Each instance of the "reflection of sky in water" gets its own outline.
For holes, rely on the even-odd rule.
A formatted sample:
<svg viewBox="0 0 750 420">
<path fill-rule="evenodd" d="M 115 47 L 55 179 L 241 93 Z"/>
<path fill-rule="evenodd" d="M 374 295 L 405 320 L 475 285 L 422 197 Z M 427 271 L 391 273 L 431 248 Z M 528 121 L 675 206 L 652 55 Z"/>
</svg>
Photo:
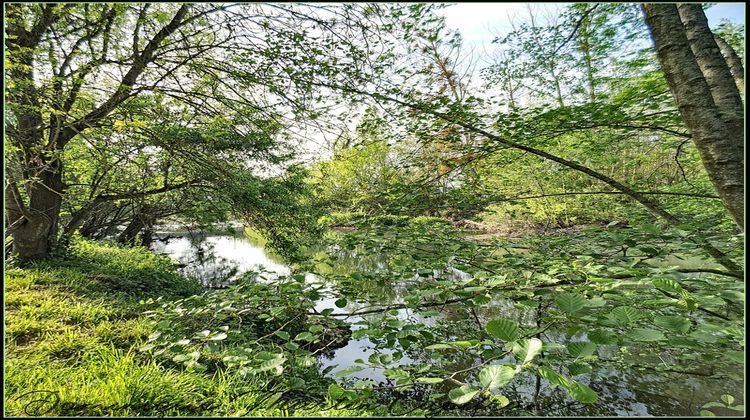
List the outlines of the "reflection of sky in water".
<svg viewBox="0 0 750 420">
<path fill-rule="evenodd" d="M 206 286 L 219 286 L 231 282 L 244 272 L 261 270 L 283 274 L 287 274 L 291 271 L 287 266 L 270 257 L 261 246 L 252 243 L 241 236 L 195 234 L 194 236 L 186 235 L 181 235 L 177 237 L 169 237 L 167 242 L 158 240 L 154 242 L 153 249 L 157 252 L 165 254 L 182 264 L 187 264 L 180 270 L 184 275 L 198 278 Z M 178 236 L 173 233 L 169 236 Z"/>
<path fill-rule="evenodd" d="M 542 379 L 537 404 L 539 415 L 584 415 L 593 416 L 605 414 L 627 416 L 697 415 L 703 402 L 718 400 L 721 394 L 729 393 L 742 399 L 742 384 L 724 380 L 684 375 L 656 374 L 652 372 L 625 371 L 605 364 L 595 366 L 591 381 L 585 375 L 574 378 L 594 388 L 599 393 L 599 402 L 590 406 L 581 405 L 571 399 L 560 389 L 551 390 L 546 380 Z M 173 233 L 167 242 L 155 241 L 153 247 L 155 251 L 166 254 L 186 266 L 180 270 L 183 274 L 196 277 L 206 286 L 215 287 L 229 284 L 243 272 L 263 270 L 280 274 L 289 274 L 290 270 L 281 259 L 243 236 Z M 362 309 L 403 302 L 402 297 L 415 282 L 420 281 L 420 276 L 387 283 L 384 290 L 378 293 L 378 286 L 369 287 L 376 292 L 366 295 L 374 301 L 360 304 L 349 299 L 345 308 L 335 307 L 337 283 L 322 284 L 320 277 L 307 273 L 305 281 L 325 286 L 320 289 L 321 296 L 314 308 L 319 312 L 330 307 L 334 314 L 351 313 Z M 356 358 L 365 360 L 376 351 L 376 345 L 366 337 L 352 340 L 328 356 L 319 356 L 318 363 L 320 369 L 333 367 L 326 375 L 340 381 L 334 373 L 355 364 Z M 498 300 L 477 308 L 477 316 L 483 324 L 492 318 L 503 317 L 512 319 L 527 328 L 535 324 L 535 311 L 528 308 L 520 308 L 510 301 Z M 537 385 L 535 375 L 518 375 L 501 393 L 527 407 L 533 403 Z M 462 308 L 447 304 L 437 316 L 424 317 L 410 309 L 399 309 L 396 318 L 400 320 L 434 326 L 440 321 L 453 320 Z M 385 268 L 385 264 L 369 256 L 365 262 L 350 251 L 342 251 L 336 266 L 366 271 Z M 347 376 L 346 381 L 368 379 L 377 383 L 386 381 L 382 368 L 369 368 Z M 411 351 L 389 367 L 413 363 L 437 363 L 428 353 Z M 347 317 L 352 331 L 366 327 L 360 321 L 377 319 L 381 314 Z M 471 357 L 459 354 L 449 362 L 456 371 L 477 362 Z M 541 337 L 544 342 L 565 342 L 564 331 L 549 330 Z M 452 268 L 441 277 L 459 280 L 469 278 L 468 274 Z M 604 358 L 612 358 L 612 346 L 600 346 L 599 355 Z M 379 353 L 392 354 L 394 349 L 377 349 Z M 510 357 L 492 363 L 513 362 Z M 461 379 L 471 382 L 477 378 L 471 376 Z"/>
</svg>

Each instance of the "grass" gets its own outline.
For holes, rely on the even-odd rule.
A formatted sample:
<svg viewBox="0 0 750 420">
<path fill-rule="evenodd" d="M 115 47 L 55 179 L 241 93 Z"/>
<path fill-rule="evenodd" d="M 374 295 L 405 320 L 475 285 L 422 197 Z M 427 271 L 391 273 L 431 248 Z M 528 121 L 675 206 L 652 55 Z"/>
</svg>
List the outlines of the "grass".
<svg viewBox="0 0 750 420">
<path fill-rule="evenodd" d="M 139 301 L 151 297 L 178 298 L 201 292 L 199 285 L 178 275 L 169 259 L 154 254 L 143 248 L 126 248 L 111 244 L 74 240 L 66 256 L 23 268 L 8 268 L 5 278 L 5 414 L 11 416 L 268 416 L 337 416 L 368 415 L 366 411 L 336 408 L 326 409 L 325 401 L 302 405 L 268 404 L 275 399 L 288 397 L 269 388 L 269 384 L 258 377 L 245 378 L 220 371 L 202 373 L 164 366 L 137 350 L 152 331 Z"/>
</svg>

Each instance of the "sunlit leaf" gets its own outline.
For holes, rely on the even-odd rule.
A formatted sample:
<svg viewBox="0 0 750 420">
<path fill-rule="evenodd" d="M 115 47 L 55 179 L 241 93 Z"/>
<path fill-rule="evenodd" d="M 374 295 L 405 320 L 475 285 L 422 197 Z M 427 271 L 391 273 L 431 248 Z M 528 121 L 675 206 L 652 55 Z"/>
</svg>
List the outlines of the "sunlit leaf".
<svg viewBox="0 0 750 420">
<path fill-rule="evenodd" d="M 504 386 L 512 380 L 516 373 L 516 369 L 514 367 L 504 366 L 488 366 L 482 369 L 479 374 L 479 378 L 482 385 L 490 390 Z"/>
<path fill-rule="evenodd" d="M 449 398 L 454 404 L 461 405 L 466 403 L 473 399 L 475 395 L 479 393 L 481 389 L 477 387 L 470 385 L 466 384 L 459 387 L 450 390 L 448 394 Z"/>
</svg>

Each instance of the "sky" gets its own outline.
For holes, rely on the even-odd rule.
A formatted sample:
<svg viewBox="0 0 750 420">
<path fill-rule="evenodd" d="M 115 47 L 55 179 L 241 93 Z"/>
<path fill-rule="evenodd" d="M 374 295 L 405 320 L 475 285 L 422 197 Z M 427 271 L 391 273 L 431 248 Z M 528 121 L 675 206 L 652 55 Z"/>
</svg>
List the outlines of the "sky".
<svg viewBox="0 0 750 420">
<path fill-rule="evenodd" d="M 475 73 L 484 65 L 486 65 L 491 53 L 496 47 L 490 42 L 499 35 L 505 35 L 512 30 L 510 20 L 515 17 L 519 20 L 525 20 L 528 15 L 528 7 L 533 7 L 535 12 L 543 17 L 549 15 L 557 15 L 570 3 L 501 3 L 491 2 L 473 3 L 466 2 L 454 4 L 437 11 L 446 17 L 446 23 L 449 28 L 460 30 L 465 46 L 478 60 L 478 66 L 474 69 Z M 745 12 L 745 3 L 719 3 L 709 8 L 706 12 L 709 24 L 713 28 L 718 25 L 723 17 L 735 23 L 744 24 Z M 317 140 L 314 155 L 319 155 L 325 140 L 323 135 L 313 135 Z M 476 84 L 480 79 L 476 73 L 472 79 Z M 545 20 L 540 19 L 540 24 Z"/>
<path fill-rule="evenodd" d="M 479 54 L 489 46 L 496 33 L 506 34 L 510 32 L 509 17 L 517 16 L 520 20 L 529 15 L 526 8 L 530 5 L 536 10 L 543 14 L 548 13 L 554 13 L 564 8 L 566 3 L 485 3 L 459 3 L 451 5 L 440 11 L 446 18 L 446 22 L 449 27 L 459 30 L 467 46 L 475 48 Z M 721 19 L 725 18 L 735 23 L 744 24 L 745 12 L 745 3 L 718 3 L 708 9 L 705 13 L 712 28 L 719 24 Z"/>
</svg>

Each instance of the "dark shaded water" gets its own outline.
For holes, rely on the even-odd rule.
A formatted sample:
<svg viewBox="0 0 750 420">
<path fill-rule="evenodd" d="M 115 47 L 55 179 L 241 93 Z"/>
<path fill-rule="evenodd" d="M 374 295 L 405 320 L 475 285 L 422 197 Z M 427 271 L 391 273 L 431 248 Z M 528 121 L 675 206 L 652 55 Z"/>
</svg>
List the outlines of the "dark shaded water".
<svg viewBox="0 0 750 420">
<path fill-rule="evenodd" d="M 627 371 L 603 364 L 596 367 L 589 380 L 576 378 L 595 389 L 599 395 L 599 402 L 589 407 L 571 400 L 561 389 L 550 390 L 544 379 L 538 382 L 534 376 L 522 375 L 503 388 L 503 394 L 526 407 L 535 407 L 538 415 L 615 415 L 628 416 L 699 415 L 701 405 L 711 401 L 718 401 L 723 393 L 738 397 L 737 405 L 743 393 L 742 380 L 732 381 L 696 375 L 655 373 L 647 371 Z M 169 237 L 168 241 L 156 241 L 152 247 L 155 251 L 168 255 L 183 265 L 182 274 L 198 278 L 206 287 L 219 287 L 230 283 L 245 271 L 267 271 L 281 275 L 290 274 L 290 269 L 280 257 L 268 251 L 259 243 L 242 234 L 226 235 L 202 233 L 171 232 L 157 235 L 162 238 Z M 334 377 L 335 372 L 355 364 L 356 359 L 366 359 L 375 352 L 376 344 L 366 338 L 352 339 L 345 345 L 335 350 L 329 357 L 321 356 L 318 361 L 320 369 L 329 369 L 327 376 Z M 477 312 L 480 322 L 499 317 L 514 319 L 523 325 L 534 325 L 534 312 L 520 309 L 509 302 L 498 300 L 487 305 Z M 409 284 L 407 280 L 386 285 L 369 285 L 368 295 L 375 298 L 370 304 L 385 304 L 400 303 L 400 298 Z M 397 316 L 399 320 L 430 325 L 463 317 L 450 305 L 445 305 L 437 316 L 425 317 L 408 309 L 400 309 Z M 323 296 L 316 304 L 317 311 L 332 307 L 336 313 L 351 313 L 363 306 L 352 301 L 344 308 L 337 308 L 334 304 L 337 284 L 329 283 Z M 387 381 L 381 368 L 369 368 L 348 376 L 347 381 L 365 380 L 377 383 Z M 429 356 L 422 354 L 406 354 L 396 365 L 430 362 Z M 470 366 L 475 360 L 458 355 L 453 362 L 456 370 Z M 548 331 L 541 339 L 546 342 L 562 341 L 563 332 Z M 339 255 L 346 266 L 358 265 L 356 254 Z M 366 321 L 365 317 L 349 317 L 352 331 L 365 327 L 359 321 Z M 363 271 L 382 263 L 370 260 L 359 262 Z M 456 279 L 469 278 L 468 274 L 456 270 L 447 275 Z M 306 281 L 320 283 L 321 279 L 309 273 Z M 737 376 L 743 378 L 742 366 L 737 365 Z M 388 350 L 378 349 L 379 353 L 393 353 Z M 600 346 L 600 351 L 607 352 L 606 346 Z M 499 365 L 506 360 L 498 360 Z"/>
</svg>

